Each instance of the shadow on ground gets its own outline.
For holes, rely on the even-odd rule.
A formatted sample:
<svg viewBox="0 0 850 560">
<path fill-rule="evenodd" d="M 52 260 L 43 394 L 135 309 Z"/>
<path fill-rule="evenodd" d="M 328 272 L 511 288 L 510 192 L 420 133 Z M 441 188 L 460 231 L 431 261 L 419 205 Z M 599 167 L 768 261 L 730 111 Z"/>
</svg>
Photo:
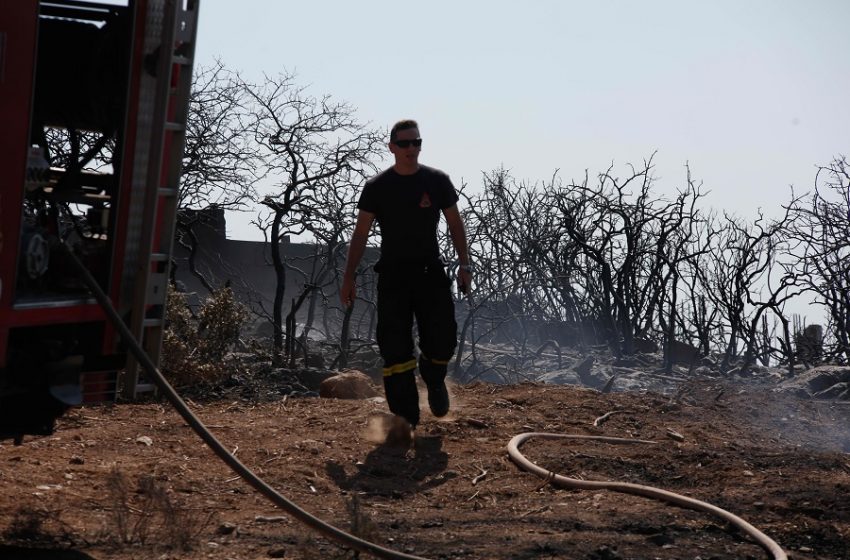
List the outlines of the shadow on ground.
<svg viewBox="0 0 850 560">
<path fill-rule="evenodd" d="M 0 557 L 4 560 L 97 560 L 89 555 L 78 551 L 65 549 L 27 548 L 25 547 L 0 545 Z"/>
<path fill-rule="evenodd" d="M 443 474 L 448 464 L 448 455 L 442 449 L 442 437 L 417 436 L 412 450 L 406 450 L 390 445 L 379 445 L 366 456 L 365 460 L 355 465 L 356 471 L 349 475 L 342 464 L 332 461 L 326 463 L 326 472 L 340 489 L 365 491 L 371 494 L 398 497 L 405 494 L 421 492 L 439 486 L 453 477 Z"/>
</svg>

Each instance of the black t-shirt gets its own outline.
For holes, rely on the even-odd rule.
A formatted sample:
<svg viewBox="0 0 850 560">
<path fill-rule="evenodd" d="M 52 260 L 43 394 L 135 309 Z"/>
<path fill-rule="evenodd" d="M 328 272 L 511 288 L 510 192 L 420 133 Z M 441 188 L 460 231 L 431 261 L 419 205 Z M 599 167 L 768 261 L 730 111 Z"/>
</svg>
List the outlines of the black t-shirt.
<svg viewBox="0 0 850 560">
<path fill-rule="evenodd" d="M 453 206 L 459 199 L 448 175 L 441 170 L 420 165 L 418 171 L 411 175 L 400 175 L 392 167 L 368 180 L 365 185 L 358 204 L 359 209 L 375 214 L 381 233 L 381 263 L 399 264 L 435 262 L 440 258 L 437 240 L 437 229 L 441 210 Z"/>
</svg>

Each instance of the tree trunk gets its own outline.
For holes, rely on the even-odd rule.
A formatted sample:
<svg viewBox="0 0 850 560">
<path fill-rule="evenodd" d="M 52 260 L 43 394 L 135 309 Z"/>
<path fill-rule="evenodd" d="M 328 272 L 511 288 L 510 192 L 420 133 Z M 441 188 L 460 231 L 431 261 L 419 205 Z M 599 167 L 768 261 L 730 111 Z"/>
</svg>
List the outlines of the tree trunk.
<svg viewBox="0 0 850 560">
<path fill-rule="evenodd" d="M 296 315 L 298 310 L 303 304 L 308 295 L 314 290 L 315 286 L 311 285 L 307 285 L 297 299 L 293 298 L 290 312 L 287 317 L 286 342 L 287 354 L 289 358 L 290 367 L 294 367 L 295 363 L 296 323 Z M 306 356 L 306 340 L 305 342 L 305 358 Z"/>
<path fill-rule="evenodd" d="M 282 359 L 283 349 L 283 304 L 286 287 L 286 272 L 280 252 L 281 238 L 281 223 L 285 213 L 281 210 L 277 210 L 273 219 L 271 235 L 271 256 L 276 279 L 275 294 L 273 304 L 273 325 L 274 329 L 273 340 L 273 361 L 276 365 L 280 365 Z"/>
<path fill-rule="evenodd" d="M 462 359 L 463 353 L 465 349 L 466 335 L 474 320 L 474 308 L 470 305 L 469 311 L 465 319 L 460 333 L 455 360 L 455 363 L 453 372 L 453 376 L 457 379 L 459 372 Z"/>
<path fill-rule="evenodd" d="M 197 237 L 192 227 L 190 226 L 183 229 L 184 236 L 182 245 L 189 251 L 187 259 L 188 268 L 192 275 L 196 277 L 210 294 L 214 293 L 214 288 L 208 280 L 197 268 L 196 261 L 199 244 Z"/>
<path fill-rule="evenodd" d="M 344 368 L 348 366 L 350 346 L 350 324 L 352 315 L 354 310 L 355 302 L 351 302 L 353 303 L 345 309 L 345 311 L 342 323 L 340 337 L 340 355 L 338 360 L 340 368 Z"/>
</svg>

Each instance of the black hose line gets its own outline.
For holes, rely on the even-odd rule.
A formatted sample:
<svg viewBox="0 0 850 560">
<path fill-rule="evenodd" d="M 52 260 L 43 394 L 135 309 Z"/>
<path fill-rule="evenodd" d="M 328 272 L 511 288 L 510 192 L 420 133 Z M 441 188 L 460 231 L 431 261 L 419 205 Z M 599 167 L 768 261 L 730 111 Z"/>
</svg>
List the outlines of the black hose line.
<svg viewBox="0 0 850 560">
<path fill-rule="evenodd" d="M 330 539 L 359 551 L 372 554 L 377 557 L 393 560 L 427 560 L 421 557 L 391 550 L 352 535 L 333 526 L 312 515 L 278 492 L 230 453 L 189 408 L 166 379 L 132 334 L 96 280 L 67 245 L 62 243 L 63 247 L 85 282 L 113 325 L 127 345 L 130 352 L 147 373 L 156 386 L 187 423 L 217 456 L 233 470 L 241 478 L 276 505 L 297 519 Z"/>
</svg>

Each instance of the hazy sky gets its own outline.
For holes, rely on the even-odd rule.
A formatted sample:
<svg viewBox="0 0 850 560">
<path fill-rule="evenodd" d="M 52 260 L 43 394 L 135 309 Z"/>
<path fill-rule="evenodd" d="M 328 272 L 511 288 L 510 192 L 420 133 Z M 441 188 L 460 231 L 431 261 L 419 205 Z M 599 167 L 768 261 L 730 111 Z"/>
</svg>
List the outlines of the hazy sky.
<svg viewBox="0 0 850 560">
<path fill-rule="evenodd" d="M 629 162 L 639 164 L 654 152 L 659 194 L 670 194 L 685 182 L 685 163 L 711 193 L 707 204 L 751 217 L 759 206 L 773 214 L 789 196 L 789 184 L 801 192 L 811 188 L 817 166 L 850 149 L 850 0 L 667 0 L 615 1 L 529 0 L 525 2 L 493 0 L 363 1 L 202 0 L 196 63 L 209 66 L 216 58 L 250 78 L 289 71 L 314 95 L 328 94 L 357 108 L 358 119 L 384 129 L 400 118 L 417 118 L 424 141 L 421 162 L 444 169 L 457 184 L 481 185 L 481 173 L 504 165 L 517 179 L 546 180 L 559 168 L 562 180 L 580 179 L 587 168 L 593 176 L 613 163 L 621 176 Z M 229 235 L 235 238 L 258 238 L 245 221 L 229 215 Z"/>
</svg>

